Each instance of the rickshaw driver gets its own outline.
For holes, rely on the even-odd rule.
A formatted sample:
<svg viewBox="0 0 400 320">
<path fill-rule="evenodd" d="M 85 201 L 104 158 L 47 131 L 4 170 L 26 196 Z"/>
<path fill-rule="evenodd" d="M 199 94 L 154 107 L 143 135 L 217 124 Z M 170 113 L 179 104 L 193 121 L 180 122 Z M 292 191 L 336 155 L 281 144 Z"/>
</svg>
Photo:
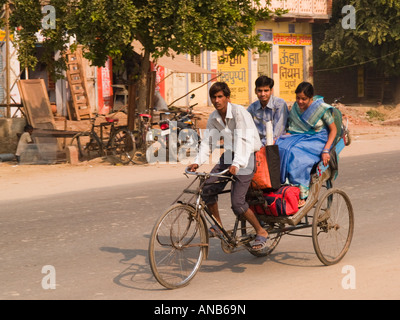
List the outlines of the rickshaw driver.
<svg viewBox="0 0 400 320">
<path fill-rule="evenodd" d="M 194 172 L 205 162 L 209 159 L 210 150 L 215 148 L 216 139 L 213 139 L 213 133 L 223 134 L 224 138 L 230 135 L 231 139 L 224 139 L 225 148 L 226 150 L 217 164 L 213 168 L 212 172 L 220 172 L 229 168 L 229 173 L 235 176 L 231 189 L 231 202 L 233 212 L 237 215 L 242 215 L 254 228 L 257 234 L 252 249 L 256 251 L 261 250 L 267 245 L 268 233 L 263 229 L 254 213 L 250 208 L 246 200 L 246 195 L 255 171 L 255 158 L 254 153 L 261 148 L 261 143 L 257 129 L 250 114 L 244 107 L 230 103 L 230 90 L 228 86 L 225 82 L 217 82 L 210 87 L 209 93 L 211 101 L 216 110 L 210 116 L 207 123 L 207 132 L 200 145 L 199 151 L 194 163 L 187 167 L 188 171 Z M 217 221 L 222 225 L 218 207 L 218 193 L 222 192 L 228 181 L 219 177 L 211 177 L 207 182 L 203 189 L 203 193 L 202 197 L 210 211 Z M 222 231 L 215 225 L 209 229 L 210 236 L 217 236 Z M 233 144 L 225 143 L 231 140 Z"/>
</svg>

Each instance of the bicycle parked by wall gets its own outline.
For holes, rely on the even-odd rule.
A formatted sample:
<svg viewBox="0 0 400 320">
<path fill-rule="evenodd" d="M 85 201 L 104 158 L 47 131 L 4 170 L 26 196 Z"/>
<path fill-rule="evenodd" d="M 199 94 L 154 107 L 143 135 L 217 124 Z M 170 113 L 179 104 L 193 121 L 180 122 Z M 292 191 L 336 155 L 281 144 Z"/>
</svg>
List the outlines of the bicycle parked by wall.
<svg viewBox="0 0 400 320">
<path fill-rule="evenodd" d="M 95 114 L 95 117 L 90 119 L 91 125 L 90 131 L 80 132 L 73 137 L 70 144 L 77 147 L 79 155 L 79 159 L 82 161 L 94 159 L 95 157 L 111 156 L 118 162 L 124 164 L 129 164 L 134 158 L 136 151 L 136 147 L 135 138 L 127 126 L 119 126 L 117 125 L 119 118 L 105 117 L 105 122 L 96 125 L 96 119 L 100 116 Z"/>
<path fill-rule="evenodd" d="M 151 133 L 152 124 L 151 119 L 152 121 L 152 117 L 150 114 L 142 113 L 136 113 L 137 125 L 137 129 L 133 130 L 133 134 L 135 141 L 136 149 L 139 150 L 146 150 L 148 147 L 150 143 L 148 138 L 149 132 Z"/>
</svg>

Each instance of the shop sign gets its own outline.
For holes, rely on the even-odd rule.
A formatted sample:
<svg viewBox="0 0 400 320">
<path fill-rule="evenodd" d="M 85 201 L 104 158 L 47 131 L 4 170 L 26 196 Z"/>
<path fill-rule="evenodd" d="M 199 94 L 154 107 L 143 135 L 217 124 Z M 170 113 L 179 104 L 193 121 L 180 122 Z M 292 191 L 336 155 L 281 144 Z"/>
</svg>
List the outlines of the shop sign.
<svg viewBox="0 0 400 320">
<path fill-rule="evenodd" d="M 242 56 L 237 56 L 234 58 L 229 58 L 229 51 L 218 51 L 218 74 L 222 74 L 221 75 L 219 80 L 227 83 L 231 91 L 231 99 L 232 103 L 237 104 L 243 105 L 245 106 L 249 104 L 249 90 L 248 81 L 249 77 L 248 72 L 248 51 Z"/>
<path fill-rule="evenodd" d="M 274 33 L 273 36 L 273 43 L 276 45 L 294 45 L 301 46 L 312 45 L 312 36 L 308 34 L 292 34 L 278 33 Z"/>
</svg>

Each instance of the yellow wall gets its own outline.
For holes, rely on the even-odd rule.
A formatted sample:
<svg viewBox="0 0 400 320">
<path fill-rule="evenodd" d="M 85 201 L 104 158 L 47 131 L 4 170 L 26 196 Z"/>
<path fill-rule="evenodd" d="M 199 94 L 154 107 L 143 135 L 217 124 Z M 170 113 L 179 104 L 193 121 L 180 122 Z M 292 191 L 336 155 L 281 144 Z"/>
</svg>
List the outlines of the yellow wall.
<svg viewBox="0 0 400 320">
<path fill-rule="evenodd" d="M 307 81 L 312 82 L 312 41 L 311 39 L 312 27 L 310 23 L 300 23 L 278 22 L 266 21 L 268 22 L 257 22 L 255 31 L 262 29 L 271 30 L 274 37 L 272 43 L 272 49 L 269 56 L 271 67 L 268 76 L 272 76 L 275 82 L 274 91 L 274 95 L 283 98 L 290 104 L 295 100 L 294 91 L 298 84 L 303 81 Z M 255 81 L 258 76 L 257 61 L 252 64 L 252 75 L 250 92 L 254 92 L 254 84 Z M 293 57 L 298 58 L 295 65 L 287 65 L 291 63 L 283 57 L 285 52 Z M 295 33 L 289 33 L 289 24 L 294 25 Z M 255 92 L 252 94 L 252 101 L 256 100 Z M 279 33 L 283 37 L 277 37 Z"/>
<path fill-rule="evenodd" d="M 275 82 L 274 91 L 275 96 L 281 97 L 287 101 L 289 105 L 294 101 L 294 90 L 298 83 L 302 81 L 306 81 L 313 82 L 311 70 L 313 65 L 312 58 L 312 47 L 311 36 L 312 28 L 310 23 L 299 23 L 277 22 L 268 21 L 266 22 L 258 22 L 255 28 L 255 32 L 260 29 L 272 30 L 272 34 L 282 34 L 290 37 L 289 28 L 289 24 L 293 24 L 295 28 L 292 39 L 296 39 L 303 35 L 310 41 L 300 44 L 293 45 L 283 42 L 275 43 L 271 41 L 272 49 L 269 54 L 268 61 L 269 65 L 267 69 L 268 76 L 272 76 Z M 247 106 L 257 99 L 255 92 L 255 81 L 259 74 L 259 63 L 260 55 L 254 50 L 246 53 L 246 56 L 241 58 L 241 61 L 230 61 L 225 64 L 218 63 L 218 58 L 224 52 L 203 52 L 201 67 L 212 71 L 214 76 L 219 72 L 226 73 L 217 81 L 226 81 L 229 85 L 232 91 L 231 102 Z M 202 75 L 202 83 L 192 83 L 190 79 L 190 74 L 174 74 L 166 80 L 166 96 L 167 104 L 208 81 L 211 76 L 207 75 Z M 209 83 L 194 92 L 196 96 L 191 102 L 187 97 L 178 101 L 173 105 L 180 106 L 196 103 L 203 106 L 207 104 L 211 106 L 208 97 L 208 89 L 212 83 Z M 280 62 L 283 52 L 283 47 L 290 53 L 299 53 L 299 60 L 295 68 L 301 68 L 301 73 L 299 77 L 297 71 L 285 72 L 281 67 L 285 67 Z M 296 75 L 296 79 L 289 77 L 294 72 Z M 265 63 L 265 57 L 263 57 L 263 63 Z"/>
</svg>

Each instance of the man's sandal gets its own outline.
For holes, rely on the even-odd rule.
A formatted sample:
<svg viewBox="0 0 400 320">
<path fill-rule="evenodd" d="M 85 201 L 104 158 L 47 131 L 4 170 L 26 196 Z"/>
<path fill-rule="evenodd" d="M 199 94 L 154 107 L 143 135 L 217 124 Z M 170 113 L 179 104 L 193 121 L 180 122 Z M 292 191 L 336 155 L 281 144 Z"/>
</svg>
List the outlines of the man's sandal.
<svg viewBox="0 0 400 320">
<path fill-rule="evenodd" d="M 208 232 L 209 234 L 209 238 L 217 237 L 219 238 L 223 237 L 223 233 L 222 232 L 217 225 L 213 225 L 209 228 Z"/>
<path fill-rule="evenodd" d="M 306 199 L 300 199 L 298 203 L 298 208 L 303 208 L 301 207 L 305 206 L 306 202 Z"/>
<path fill-rule="evenodd" d="M 265 237 L 258 235 L 257 235 L 255 239 L 253 244 L 252 245 L 252 251 L 259 251 L 267 247 L 267 241 L 269 238 L 270 237 Z"/>
</svg>

